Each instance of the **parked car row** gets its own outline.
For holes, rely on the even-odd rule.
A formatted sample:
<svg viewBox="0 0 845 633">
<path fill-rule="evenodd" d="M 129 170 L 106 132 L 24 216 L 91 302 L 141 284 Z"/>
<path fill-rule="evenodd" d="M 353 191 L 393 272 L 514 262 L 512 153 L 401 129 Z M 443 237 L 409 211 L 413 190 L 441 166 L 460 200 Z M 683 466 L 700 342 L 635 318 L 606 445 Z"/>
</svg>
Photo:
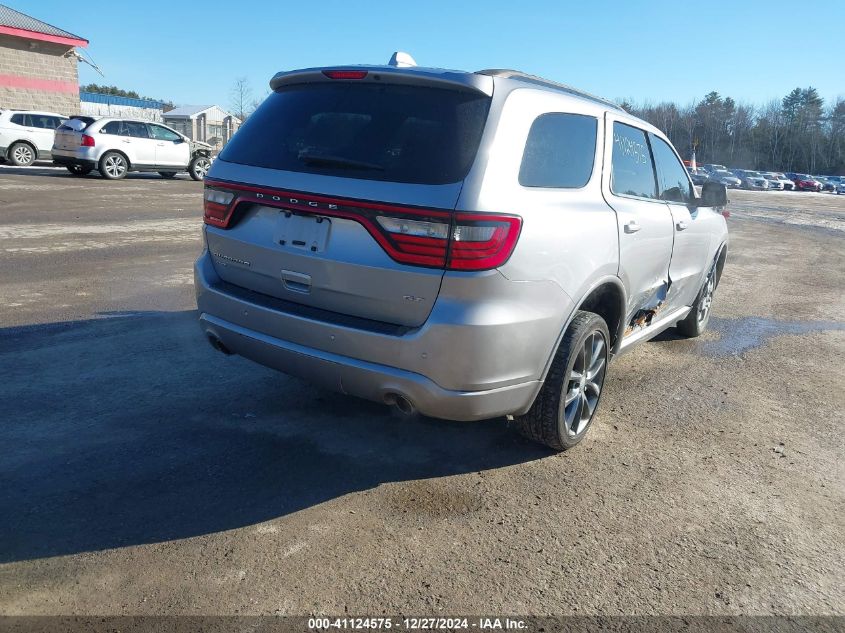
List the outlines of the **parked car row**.
<svg viewBox="0 0 845 633">
<path fill-rule="evenodd" d="M 840 194 L 845 193 L 845 176 L 819 176 L 790 172 L 785 173 L 777 172 L 766 172 L 738 169 L 727 169 L 724 165 L 712 164 L 706 164 L 696 169 L 687 167 L 694 184 L 701 185 L 708 181 L 717 182 L 724 185 L 728 188 L 740 188 L 750 190 L 776 190 L 813 191 L 817 192 L 828 191 Z"/>
<path fill-rule="evenodd" d="M 212 162 L 211 145 L 194 141 L 167 126 L 147 121 L 112 117 L 68 116 L 47 112 L 0 110 L 0 161 L 7 161 L 16 166 L 29 166 L 37 160 L 51 160 L 54 164 L 66 167 L 74 176 L 84 176 L 96 170 L 106 179 L 121 179 L 130 171 L 158 172 L 163 178 L 172 178 L 179 172 L 186 172 L 195 180 L 203 180 Z"/>
</svg>

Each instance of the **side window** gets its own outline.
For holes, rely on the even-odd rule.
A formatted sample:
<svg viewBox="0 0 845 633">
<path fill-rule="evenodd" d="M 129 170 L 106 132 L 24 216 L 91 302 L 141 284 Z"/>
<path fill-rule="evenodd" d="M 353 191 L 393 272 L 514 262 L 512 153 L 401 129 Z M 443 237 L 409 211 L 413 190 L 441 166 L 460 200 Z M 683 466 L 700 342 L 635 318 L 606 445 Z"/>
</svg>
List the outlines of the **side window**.
<svg viewBox="0 0 845 633">
<path fill-rule="evenodd" d="M 589 116 L 563 113 L 548 113 L 540 116 L 534 121 L 528 135 L 519 174 L 519 184 L 526 187 L 577 188 L 586 185 L 592 173 L 596 147 L 597 119 Z"/>
<path fill-rule="evenodd" d="M 55 129 L 52 123 L 53 117 L 48 116 L 44 115 L 30 115 L 32 121 L 31 126 L 41 129 Z"/>
<path fill-rule="evenodd" d="M 662 139 L 649 133 L 649 138 L 654 156 L 658 178 L 659 196 L 661 200 L 686 204 L 690 203 L 694 196 L 690 181 L 686 171 L 670 146 Z"/>
<path fill-rule="evenodd" d="M 125 130 L 124 135 L 138 138 L 149 138 L 149 135 L 146 124 L 138 122 L 128 121 L 124 121 L 124 128 Z"/>
<path fill-rule="evenodd" d="M 25 119 L 25 115 L 21 114 L 15 114 L 11 116 L 10 121 L 12 123 L 23 126 L 26 125 Z"/>
<path fill-rule="evenodd" d="M 55 129 L 59 128 L 62 124 L 64 120 L 58 117 L 49 117 L 48 126 L 51 129 Z"/>
<path fill-rule="evenodd" d="M 611 189 L 613 193 L 652 199 L 657 199 L 655 177 L 651 155 L 644 131 L 622 123 L 614 122 L 613 129 L 612 161 L 611 172 Z"/>
<path fill-rule="evenodd" d="M 100 129 L 100 133 L 106 134 L 121 135 L 121 121 L 111 121 L 105 125 Z"/>
<path fill-rule="evenodd" d="M 158 140 L 173 141 L 180 140 L 181 137 L 173 131 L 159 125 L 151 124 L 149 126 L 152 137 Z"/>
</svg>

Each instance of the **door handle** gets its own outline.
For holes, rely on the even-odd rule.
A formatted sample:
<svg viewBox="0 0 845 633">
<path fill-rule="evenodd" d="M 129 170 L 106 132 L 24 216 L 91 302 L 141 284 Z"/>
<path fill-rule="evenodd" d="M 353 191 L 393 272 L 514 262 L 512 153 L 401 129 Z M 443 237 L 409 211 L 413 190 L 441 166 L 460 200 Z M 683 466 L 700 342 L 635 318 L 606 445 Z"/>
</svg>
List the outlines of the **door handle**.
<svg viewBox="0 0 845 633">
<path fill-rule="evenodd" d="M 157 146 L 162 147 L 166 146 L 165 145 L 165 143 L 161 142 L 162 143 L 157 143 Z"/>
<path fill-rule="evenodd" d="M 689 227 L 688 226 L 686 222 L 682 220 L 676 223 L 676 227 L 678 231 L 682 231 Z"/>
<path fill-rule="evenodd" d="M 122 142 L 127 144 L 131 143 L 131 140 L 127 139 L 123 139 Z"/>
<path fill-rule="evenodd" d="M 624 225 L 624 231 L 630 234 L 638 232 L 642 228 L 634 219 Z"/>
</svg>

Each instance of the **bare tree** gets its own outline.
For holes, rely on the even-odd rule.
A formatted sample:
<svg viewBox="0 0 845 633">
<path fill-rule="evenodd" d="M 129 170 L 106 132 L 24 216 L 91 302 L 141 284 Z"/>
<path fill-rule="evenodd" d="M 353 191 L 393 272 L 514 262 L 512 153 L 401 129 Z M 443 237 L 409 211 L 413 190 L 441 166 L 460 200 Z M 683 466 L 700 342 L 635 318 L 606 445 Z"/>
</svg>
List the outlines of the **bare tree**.
<svg viewBox="0 0 845 633">
<path fill-rule="evenodd" d="M 233 114 L 243 122 L 251 113 L 255 108 L 255 104 L 251 87 L 249 81 L 246 77 L 241 77 L 236 79 L 234 84 L 230 92 L 230 105 Z"/>
</svg>

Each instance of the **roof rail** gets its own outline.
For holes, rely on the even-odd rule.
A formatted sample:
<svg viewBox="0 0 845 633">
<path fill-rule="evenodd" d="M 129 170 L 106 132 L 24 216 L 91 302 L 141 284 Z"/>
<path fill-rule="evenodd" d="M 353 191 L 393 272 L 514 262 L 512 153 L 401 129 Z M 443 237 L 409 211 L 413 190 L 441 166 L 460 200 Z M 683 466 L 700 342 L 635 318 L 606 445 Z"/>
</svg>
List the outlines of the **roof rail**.
<svg viewBox="0 0 845 633">
<path fill-rule="evenodd" d="M 619 111 L 625 111 L 622 107 L 611 101 L 603 98 L 580 90 L 568 85 L 552 81 L 533 75 L 528 74 L 520 71 L 508 69 L 485 69 L 476 72 L 476 74 L 513 79 L 563 92 L 599 103 Z"/>
</svg>

